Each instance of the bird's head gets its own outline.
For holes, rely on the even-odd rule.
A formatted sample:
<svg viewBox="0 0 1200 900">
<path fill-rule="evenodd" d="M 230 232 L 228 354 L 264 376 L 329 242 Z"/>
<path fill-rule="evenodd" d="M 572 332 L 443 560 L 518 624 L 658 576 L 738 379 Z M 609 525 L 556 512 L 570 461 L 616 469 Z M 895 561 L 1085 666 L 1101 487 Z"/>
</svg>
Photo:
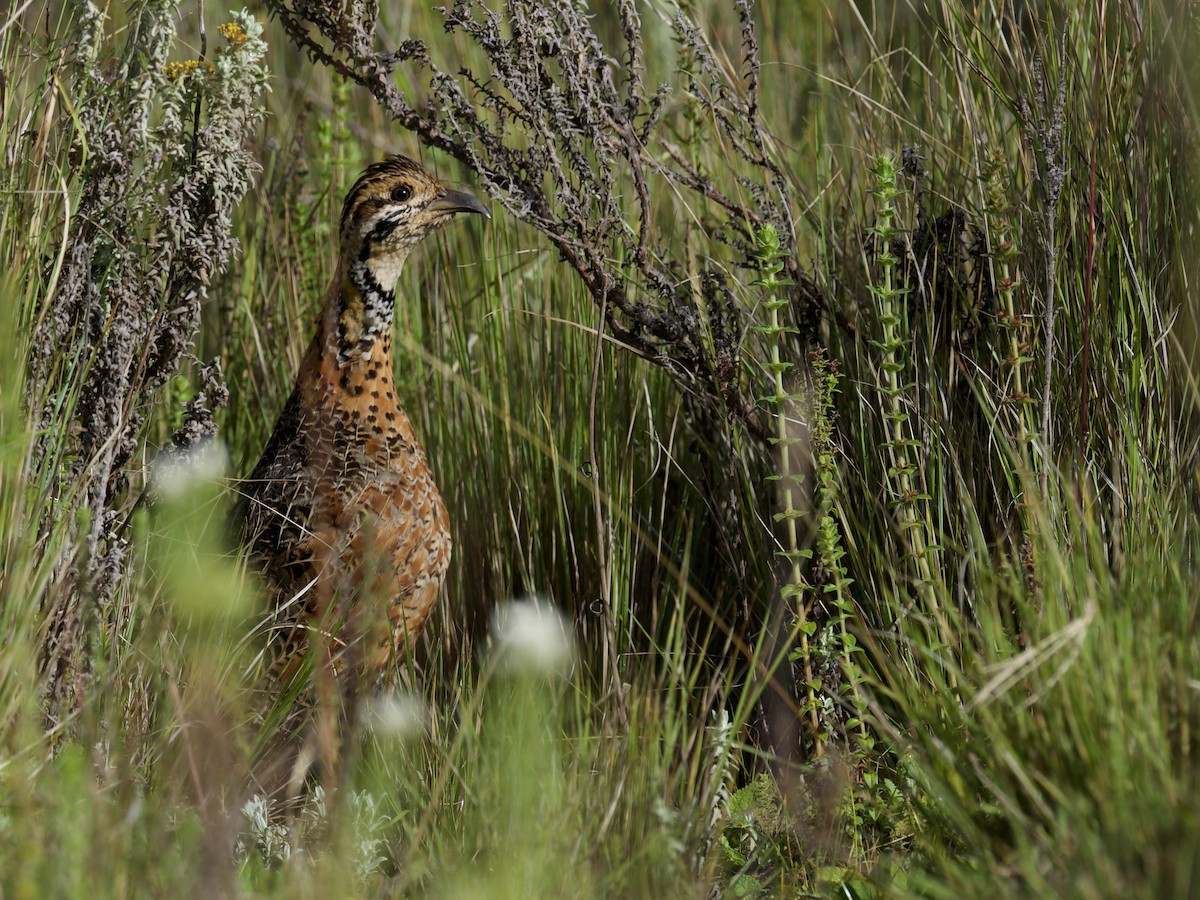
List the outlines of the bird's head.
<svg viewBox="0 0 1200 900">
<path fill-rule="evenodd" d="M 377 283 L 387 290 L 393 289 L 404 260 L 415 245 L 428 233 L 451 219 L 456 213 L 471 212 L 491 217 L 485 205 L 468 193 L 447 188 L 435 176 L 407 157 L 396 155 L 368 167 L 348 194 L 343 207 L 340 230 L 343 252 L 349 251 L 370 269 Z"/>
</svg>

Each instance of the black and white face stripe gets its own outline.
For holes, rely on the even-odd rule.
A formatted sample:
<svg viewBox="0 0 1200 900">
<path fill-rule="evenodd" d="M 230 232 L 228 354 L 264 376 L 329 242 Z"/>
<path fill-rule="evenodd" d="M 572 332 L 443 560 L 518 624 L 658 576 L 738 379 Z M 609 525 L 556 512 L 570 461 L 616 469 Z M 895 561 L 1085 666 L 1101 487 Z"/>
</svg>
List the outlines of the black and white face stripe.
<svg viewBox="0 0 1200 900">
<path fill-rule="evenodd" d="M 382 217 L 371 229 L 364 239 L 364 253 L 370 244 L 385 241 L 408 217 L 408 210 L 401 209 L 391 211 Z"/>
<path fill-rule="evenodd" d="M 409 158 L 401 156 L 394 156 L 369 166 L 347 195 L 342 211 L 340 224 L 343 229 L 354 220 L 362 221 L 380 207 L 404 202 L 408 198 L 421 193 L 419 187 L 428 185 L 432 192 L 436 190 L 436 182 L 431 182 L 430 176 Z"/>
</svg>

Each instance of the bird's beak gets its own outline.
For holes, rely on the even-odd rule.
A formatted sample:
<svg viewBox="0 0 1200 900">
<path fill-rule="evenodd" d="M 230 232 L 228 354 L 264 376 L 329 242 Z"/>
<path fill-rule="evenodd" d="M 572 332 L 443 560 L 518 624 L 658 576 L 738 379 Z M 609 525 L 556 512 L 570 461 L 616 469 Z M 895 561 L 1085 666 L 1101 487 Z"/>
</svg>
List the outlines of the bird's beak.
<svg viewBox="0 0 1200 900">
<path fill-rule="evenodd" d="M 428 205 L 427 210 L 451 213 L 466 212 L 478 213 L 490 219 L 490 214 L 487 207 L 478 199 L 469 193 L 455 190 L 446 190 Z"/>
</svg>

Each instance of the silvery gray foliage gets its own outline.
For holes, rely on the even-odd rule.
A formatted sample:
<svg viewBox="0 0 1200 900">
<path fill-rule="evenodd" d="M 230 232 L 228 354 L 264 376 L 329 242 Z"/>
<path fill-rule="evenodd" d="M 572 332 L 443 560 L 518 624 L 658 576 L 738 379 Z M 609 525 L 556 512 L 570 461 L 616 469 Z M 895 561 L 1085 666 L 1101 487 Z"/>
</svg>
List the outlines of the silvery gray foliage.
<svg viewBox="0 0 1200 900">
<path fill-rule="evenodd" d="M 73 195 L 61 273 L 35 336 L 31 384 L 45 425 L 67 421 L 71 428 L 46 428 L 39 459 L 59 485 L 79 485 L 77 493 L 59 496 L 53 520 L 86 522 L 82 557 L 62 560 L 45 658 L 48 687 L 57 700 L 73 695 L 86 664 L 78 646 L 85 595 L 101 610 L 114 601 L 126 554 L 121 526 L 131 503 L 128 482 L 147 416 L 163 386 L 189 358 L 209 282 L 238 249 L 232 233 L 232 211 L 251 185 L 256 163 L 243 146 L 262 113 L 260 101 L 267 77 L 262 27 L 248 12 L 234 13 L 199 58 L 168 62 L 172 54 L 189 52 L 175 33 L 176 4 L 167 0 L 145 0 L 119 35 L 108 31 L 102 10 L 90 1 L 80 8 L 77 36 L 66 57 L 69 92 L 76 102 Z M 204 396 L 189 406 L 179 442 L 212 432 L 211 414 L 224 398 L 218 367 L 205 370 Z"/>
<path fill-rule="evenodd" d="M 284 866 L 296 859 L 298 851 L 315 846 L 327 836 L 330 820 L 324 789 L 318 784 L 307 798 L 298 816 L 288 820 L 276 807 L 275 802 L 261 795 L 252 796 L 242 807 L 243 823 L 234 848 L 235 860 L 241 864 L 253 851 L 269 869 Z M 353 837 L 352 846 L 354 875 L 360 884 L 366 884 L 379 874 L 382 867 L 388 863 L 386 831 L 393 822 L 376 797 L 368 791 L 354 791 L 349 794 L 349 823 Z"/>
<path fill-rule="evenodd" d="M 637 0 L 612 0 L 620 25 L 620 46 L 610 51 L 596 33 L 594 9 L 584 0 L 509 0 L 502 4 L 473 0 L 451 0 L 439 9 L 447 32 L 469 38 L 487 58 L 486 69 L 442 70 L 424 40 L 408 39 L 389 49 L 378 47 L 376 2 L 334 3 L 327 0 L 267 0 L 294 43 L 316 60 L 367 88 L 400 125 L 462 162 L 510 214 L 540 230 L 581 278 L 617 339 L 640 355 L 660 365 L 761 437 L 766 437 L 741 357 L 745 347 L 743 317 L 720 269 L 749 264 L 756 228 L 771 222 L 790 245 L 794 236 L 788 185 L 759 114 L 758 47 L 750 0 L 730 0 L 741 24 L 742 72 L 729 74 L 703 32 L 681 11 L 667 22 L 678 49 L 676 83 L 653 86 L 646 82 L 645 47 Z M 718 142 L 733 151 L 727 172 L 705 172 L 679 141 L 679 110 L 698 106 L 692 143 Z M 816 309 L 829 307 L 818 287 L 789 259 L 797 320 L 805 340 L 815 340 Z M 397 87 L 393 72 L 399 64 L 411 69 L 427 98 L 419 104 Z M 688 263 L 691 249 L 718 262 L 699 273 Z"/>
<path fill-rule="evenodd" d="M 201 366 L 197 374 L 199 385 L 192 400 L 186 402 L 183 422 L 173 436 L 169 451 L 177 452 L 190 450 L 215 437 L 217 430 L 213 415 L 228 404 L 229 391 L 223 377 L 219 359 L 214 359 L 210 364 Z"/>
<path fill-rule="evenodd" d="M 373 794 L 366 791 L 354 791 L 351 795 L 352 821 L 355 839 L 353 864 L 356 876 L 360 883 L 365 883 L 377 873 L 389 861 L 384 852 L 388 844 L 383 836 L 391 821 Z"/>
<path fill-rule="evenodd" d="M 261 795 L 255 795 L 244 804 L 241 811 L 244 820 L 242 830 L 235 844 L 235 859 L 239 862 L 243 861 L 253 849 L 267 866 L 274 867 L 290 861 L 292 848 L 291 835 L 287 826 L 274 815 L 273 801 Z"/>
</svg>

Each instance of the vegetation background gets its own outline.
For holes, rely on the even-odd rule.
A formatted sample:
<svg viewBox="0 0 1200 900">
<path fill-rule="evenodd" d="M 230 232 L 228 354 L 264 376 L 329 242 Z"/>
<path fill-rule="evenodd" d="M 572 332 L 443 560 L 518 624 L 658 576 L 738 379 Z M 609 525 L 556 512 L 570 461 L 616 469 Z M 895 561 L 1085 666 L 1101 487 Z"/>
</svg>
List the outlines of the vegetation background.
<svg viewBox="0 0 1200 900">
<path fill-rule="evenodd" d="M 974 896 L 1188 897 L 1200 872 L 1200 595 L 1197 585 L 1196 144 L 1200 10 L 1195 3 L 638 0 L 431 4 L 272 3 L 240 12 L 211 3 L 13 1 L 0 19 L 0 813 L 0 896 Z M 346 783 L 317 794 L 291 824 L 242 790 L 257 650 L 255 594 L 224 534 L 231 493 L 256 457 L 283 403 L 334 261 L 340 201 L 365 163 L 401 151 L 494 201 L 491 223 L 456 223 L 420 248 L 398 287 L 396 380 L 448 500 L 456 542 L 452 575 L 399 694 L 381 699 Z M 617 272 L 658 317 L 615 338 L 610 311 L 510 183 L 422 144 L 357 83 L 369 53 L 423 39 L 433 67 L 398 67 L 394 82 L 418 114 L 446 121 L 455 83 L 469 109 L 499 108 L 505 74 L 492 68 L 518 41 L 479 42 L 453 15 L 485 22 L 492 8 L 502 38 L 521 14 L 595 41 L 615 84 L 639 67 L 648 91 L 637 158 L 658 176 L 648 213 L 633 174 L 603 141 L 583 147 L 576 165 L 612 168 L 601 197 L 582 193 L 573 212 L 614 217 L 596 271 Z M 328 55 L 303 54 L 273 12 L 300 18 Z M 644 220 L 651 256 L 674 286 L 656 294 L 633 238 Z M 573 184 L 536 184 L 557 215 Z M 535 149 L 546 136 L 513 129 L 504 139 Z"/>
</svg>

